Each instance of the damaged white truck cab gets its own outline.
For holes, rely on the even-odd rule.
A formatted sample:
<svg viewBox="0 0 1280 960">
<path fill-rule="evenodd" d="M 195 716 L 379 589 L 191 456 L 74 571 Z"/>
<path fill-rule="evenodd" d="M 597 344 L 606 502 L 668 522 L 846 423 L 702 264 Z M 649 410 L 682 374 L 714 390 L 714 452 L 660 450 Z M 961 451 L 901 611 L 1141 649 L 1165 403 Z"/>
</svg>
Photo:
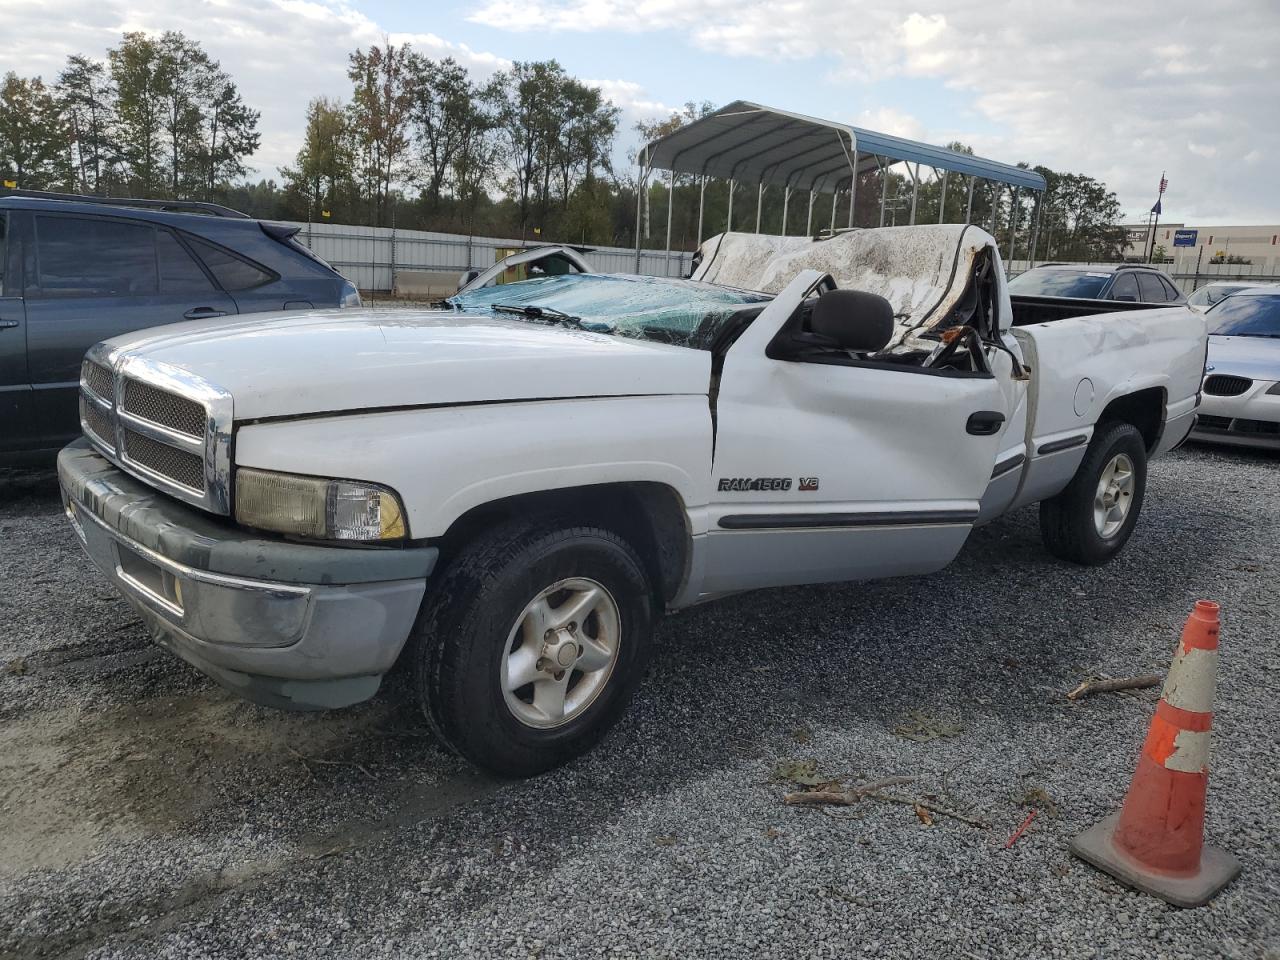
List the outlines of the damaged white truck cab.
<svg viewBox="0 0 1280 960">
<path fill-rule="evenodd" d="M 1019 325 L 993 239 L 977 228 L 940 226 L 860 231 L 822 240 L 722 236 L 705 244 L 694 281 L 584 274 L 552 277 L 462 293 L 445 310 L 295 314 L 180 324 L 102 343 L 88 354 L 81 379 L 84 440 L 63 451 L 58 465 L 69 516 L 93 559 L 142 615 L 158 641 L 248 699 L 284 707 L 338 707 L 371 697 L 395 662 L 407 657 L 426 715 L 446 745 L 500 773 L 535 773 L 586 749 L 616 720 L 640 677 L 658 614 L 729 592 L 771 586 L 927 573 L 948 564 L 976 524 L 1039 501 L 1044 540 L 1054 554 L 1082 563 L 1103 563 L 1126 543 L 1141 509 L 1148 460 L 1181 442 L 1193 423 L 1205 351 L 1204 320 L 1184 306 Z"/>
</svg>

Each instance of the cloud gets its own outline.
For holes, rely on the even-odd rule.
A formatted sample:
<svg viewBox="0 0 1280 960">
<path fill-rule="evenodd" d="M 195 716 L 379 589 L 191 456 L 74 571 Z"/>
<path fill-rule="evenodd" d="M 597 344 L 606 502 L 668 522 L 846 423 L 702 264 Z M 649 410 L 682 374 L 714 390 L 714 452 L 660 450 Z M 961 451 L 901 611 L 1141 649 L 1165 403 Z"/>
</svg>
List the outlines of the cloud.
<svg viewBox="0 0 1280 960">
<path fill-rule="evenodd" d="M 469 19 L 506 30 L 653 32 L 710 53 L 771 61 L 815 62 L 815 75 L 834 87 L 895 77 L 937 82 L 969 98 L 987 133 L 969 138 L 957 129 L 926 129 L 926 137 L 939 143 L 959 134 L 983 154 L 1097 176 L 1114 188 L 1131 214 L 1145 210 L 1163 168 L 1171 183 L 1165 207 L 1180 219 L 1223 222 L 1280 221 L 1280 187 L 1266 167 L 1250 157 L 1275 156 L 1280 149 L 1280 128 L 1265 119 L 1275 114 L 1275 37 L 1280 30 L 1280 5 L 1252 0 L 1222 0 L 1209 8 L 1196 0 L 1140 0 L 1108 7 L 1105 16 L 1087 16 L 1076 4 L 1027 4 L 1010 0 L 949 0 L 942 14 L 913 0 L 882 0 L 874 4 L 832 0 L 506 0 L 488 0 Z M 812 113 L 803 103 L 779 103 L 784 107 Z"/>
<path fill-rule="evenodd" d="M 926 136 L 926 129 L 922 122 L 915 117 L 891 106 L 861 111 L 855 120 L 854 125 L 879 132 L 911 139 L 920 140 Z"/>
<path fill-rule="evenodd" d="M 134 0 L 6 0 L 4 32 L 0 35 L 0 64 L 26 75 L 37 74 L 52 82 L 64 65 L 67 54 L 77 52 L 104 59 L 107 49 L 118 44 L 123 31 L 159 32 L 179 29 L 198 41 L 236 80 L 248 104 L 261 110 L 262 145 L 249 164 L 262 176 L 275 176 L 277 167 L 291 164 L 303 138 L 306 102 L 318 94 L 344 99 L 350 94 L 346 56 L 350 51 L 384 41 L 384 31 L 369 17 L 345 3 L 320 0 L 212 0 L 158 4 L 150 9 Z M 409 43 L 435 57 L 452 56 L 482 77 L 509 66 L 509 60 L 428 33 L 392 34 L 393 43 Z"/>
<path fill-rule="evenodd" d="M 931 7 L 911 0 L 602 0 L 477 0 L 469 20 L 517 36 L 533 31 L 600 35 L 601 40 L 636 49 L 639 34 L 693 55 L 741 57 L 744 69 L 767 75 L 779 69 L 826 87 L 822 100 L 848 100 L 849 87 L 876 81 L 878 91 L 889 91 L 879 107 L 851 121 L 937 143 L 960 138 L 984 155 L 1095 175 L 1115 189 L 1131 214 L 1147 210 L 1162 168 L 1171 182 L 1165 208 L 1177 219 L 1217 222 L 1280 221 L 1280 188 L 1264 159 L 1280 152 L 1280 129 L 1266 119 L 1274 114 L 1275 37 L 1280 29 L 1280 5 L 1252 0 L 1220 0 L 1209 9 L 1197 0 L 1142 0 L 1110 6 L 1105 17 L 1084 16 L 1077 4 L 1027 4 L 1013 0 L 953 0 Z M 71 51 L 102 57 L 124 30 L 182 30 L 200 42 L 237 80 L 248 102 L 262 111 L 263 145 L 251 162 L 264 176 L 291 162 L 302 137 L 305 102 L 314 95 L 349 96 L 345 54 L 383 40 L 384 30 L 350 0 L 10 0 L 6 0 L 0 66 L 52 81 Z M 649 90 L 670 90 L 672 79 L 642 74 L 593 80 L 624 112 L 620 149 L 630 146 L 633 122 L 667 115 L 672 108 Z M 506 57 L 451 41 L 439 32 L 391 35 L 436 56 L 452 55 L 482 77 L 507 67 Z M 939 120 L 914 105 L 934 85 L 966 103 L 954 118 Z M 813 103 L 785 102 L 775 105 L 814 114 Z M 690 88 L 680 98 L 701 99 L 701 90 Z M 892 94 L 896 81 L 905 81 L 901 100 Z"/>
</svg>

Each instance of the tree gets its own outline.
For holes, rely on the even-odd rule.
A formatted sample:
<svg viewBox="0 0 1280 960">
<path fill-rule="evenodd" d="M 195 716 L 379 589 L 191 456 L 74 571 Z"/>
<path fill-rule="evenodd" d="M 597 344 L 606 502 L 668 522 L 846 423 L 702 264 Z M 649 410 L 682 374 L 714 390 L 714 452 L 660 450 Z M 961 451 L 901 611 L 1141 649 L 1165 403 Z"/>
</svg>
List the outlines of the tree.
<svg viewBox="0 0 1280 960">
<path fill-rule="evenodd" d="M 414 143 L 418 148 L 417 179 L 425 185 L 429 207 L 433 209 L 439 204 L 442 188 L 460 150 L 464 148 L 468 132 L 475 124 L 471 115 L 477 108 L 476 99 L 479 91 L 470 80 L 466 70 L 452 58 L 437 61 L 413 52 L 408 61 L 412 98 L 411 119 Z"/>
<path fill-rule="evenodd" d="M 166 31 L 159 40 L 156 75 L 159 98 L 162 105 L 161 126 L 168 143 L 168 188 L 171 196 L 180 198 L 195 173 L 196 159 L 200 149 L 203 118 L 201 100 L 214 68 L 208 57 L 196 42 L 189 40 L 180 32 Z"/>
<path fill-rule="evenodd" d="M 307 109 L 307 123 L 303 145 L 297 155 L 294 168 L 282 171 L 288 184 L 306 196 L 309 220 L 318 204 L 321 210 L 331 208 L 338 186 L 349 182 L 353 175 L 353 155 L 347 116 L 343 105 L 338 101 L 323 97 L 311 99 Z"/>
<path fill-rule="evenodd" d="M 57 100 L 39 77 L 27 79 L 9 71 L 0 86 L 0 100 L 5 106 L 0 112 L 0 169 L 4 178 L 14 180 L 19 188 L 44 189 L 68 186 L 72 178 L 68 135 Z"/>
<path fill-rule="evenodd" d="M 384 226 L 392 184 L 404 178 L 412 100 L 408 63 L 410 48 L 406 45 L 398 48 L 386 41 L 382 47 L 372 46 L 367 54 L 358 49 L 350 55 L 348 74 L 354 85 L 352 100 L 348 108 L 354 138 L 359 154 L 359 172 L 372 206 L 373 217 L 376 224 Z"/>
<path fill-rule="evenodd" d="M 555 153 L 555 158 L 560 180 L 562 205 L 568 207 L 575 177 L 579 174 L 586 185 L 592 182 L 596 168 L 610 170 L 609 152 L 621 112 L 618 108 L 604 100 L 603 95 L 599 89 L 571 79 L 565 83 L 563 91 L 563 104 L 566 110 L 566 118 Z"/>
<path fill-rule="evenodd" d="M 112 132 L 115 121 L 115 93 L 104 63 L 76 54 L 68 57 L 67 64 L 58 79 L 57 89 L 74 147 L 79 189 L 87 193 L 102 193 L 112 179 L 118 162 L 118 149 Z"/>
<path fill-rule="evenodd" d="M 1041 231 L 1043 238 L 1042 256 L 1051 259 L 1120 259 L 1126 242 L 1124 229 L 1118 225 L 1120 206 L 1115 194 L 1107 189 L 1106 184 L 1085 175 L 1055 172 L 1044 167 L 1035 167 L 1036 171 L 1046 178 L 1046 189 L 1041 199 Z"/>
<path fill-rule="evenodd" d="M 563 121 L 560 100 L 565 75 L 562 67 L 555 60 L 539 62 L 515 62 L 510 70 L 498 76 L 503 95 L 500 123 L 507 142 L 507 156 L 513 175 L 514 194 L 519 214 L 519 225 L 522 238 L 527 230 L 534 193 L 540 186 L 542 204 L 545 208 L 546 185 L 550 176 L 551 141 L 558 141 Z"/>
<path fill-rule="evenodd" d="M 492 81 L 482 87 L 476 88 L 471 107 L 463 117 L 459 133 L 461 145 L 454 155 L 451 167 L 451 177 L 454 196 L 465 205 L 468 234 L 473 234 L 477 202 L 485 186 L 494 176 L 502 154 L 501 145 L 496 133 L 500 125 L 500 115 L 503 96 L 500 81 Z"/>
<path fill-rule="evenodd" d="M 261 112 L 247 108 L 233 80 L 214 61 L 206 72 L 207 92 L 199 153 L 199 162 L 206 199 L 211 196 L 216 188 L 244 176 L 248 170 L 243 160 L 258 149 L 261 138 L 256 129 Z"/>
<path fill-rule="evenodd" d="M 116 91 L 117 134 L 121 147 L 121 154 L 127 163 L 135 191 L 144 196 L 155 196 L 163 181 L 161 138 L 164 130 L 164 83 L 160 49 L 157 41 L 140 32 L 125 33 L 120 45 L 108 52 L 109 69 Z"/>
</svg>

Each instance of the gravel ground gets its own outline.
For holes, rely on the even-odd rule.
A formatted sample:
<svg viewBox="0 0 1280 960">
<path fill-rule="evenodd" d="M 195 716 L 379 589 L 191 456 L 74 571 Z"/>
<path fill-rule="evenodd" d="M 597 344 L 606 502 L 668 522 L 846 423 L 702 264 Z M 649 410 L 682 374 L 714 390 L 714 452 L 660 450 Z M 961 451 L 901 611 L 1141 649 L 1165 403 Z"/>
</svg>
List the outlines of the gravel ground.
<svg viewBox="0 0 1280 960">
<path fill-rule="evenodd" d="M 436 747 L 403 691 L 393 689 L 363 707 L 325 715 L 283 715 L 239 702 L 148 642 L 135 616 L 89 568 L 66 524 L 48 475 L 9 475 L 0 490 L 0 956 L 11 957 L 739 957 L 1280 958 L 1280 867 L 1275 706 L 1280 697 L 1275 556 L 1280 553 L 1280 458 L 1192 447 L 1154 465 L 1145 513 L 1130 547 L 1109 567 L 1085 570 L 1054 562 L 1041 550 L 1034 509 L 976 531 L 957 563 L 935 577 L 757 592 L 666 619 L 653 669 L 620 728 L 590 757 L 532 782 L 500 782 L 477 773 Z M 1126 889 L 1067 855 L 1069 838 L 1119 806 L 1158 691 L 1106 694 L 1070 704 L 1062 695 L 1086 675 L 1164 672 L 1183 619 L 1198 596 L 1220 600 L 1225 614 L 1207 838 L 1243 860 L 1244 875 L 1207 908 L 1183 912 Z M 812 760 L 824 772 L 919 778 L 896 789 L 986 822 L 985 828 L 939 815 L 927 826 L 908 805 L 874 801 L 828 813 L 784 806 L 775 768 L 784 760 Z M 1039 816 L 1011 849 L 1004 844 L 1034 805 Z"/>
</svg>

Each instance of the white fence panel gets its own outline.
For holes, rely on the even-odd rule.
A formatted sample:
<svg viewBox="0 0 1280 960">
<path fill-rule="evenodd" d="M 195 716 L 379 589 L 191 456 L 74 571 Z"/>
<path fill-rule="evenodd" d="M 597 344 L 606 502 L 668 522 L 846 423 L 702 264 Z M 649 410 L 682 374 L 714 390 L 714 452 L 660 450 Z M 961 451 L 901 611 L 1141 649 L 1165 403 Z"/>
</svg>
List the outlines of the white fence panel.
<svg viewBox="0 0 1280 960">
<path fill-rule="evenodd" d="M 324 223 L 293 223 L 300 228 L 298 239 L 364 291 L 391 292 L 396 272 L 405 269 L 461 273 L 470 268 L 482 269 L 495 263 L 501 250 L 538 245 L 540 241 L 525 242 L 509 239 L 467 236 L 433 232 Z M 692 253 L 644 250 L 641 255 L 640 274 L 655 276 L 685 276 L 690 272 Z M 635 249 L 595 247 L 586 255 L 588 262 L 601 272 L 635 273 Z"/>
</svg>

